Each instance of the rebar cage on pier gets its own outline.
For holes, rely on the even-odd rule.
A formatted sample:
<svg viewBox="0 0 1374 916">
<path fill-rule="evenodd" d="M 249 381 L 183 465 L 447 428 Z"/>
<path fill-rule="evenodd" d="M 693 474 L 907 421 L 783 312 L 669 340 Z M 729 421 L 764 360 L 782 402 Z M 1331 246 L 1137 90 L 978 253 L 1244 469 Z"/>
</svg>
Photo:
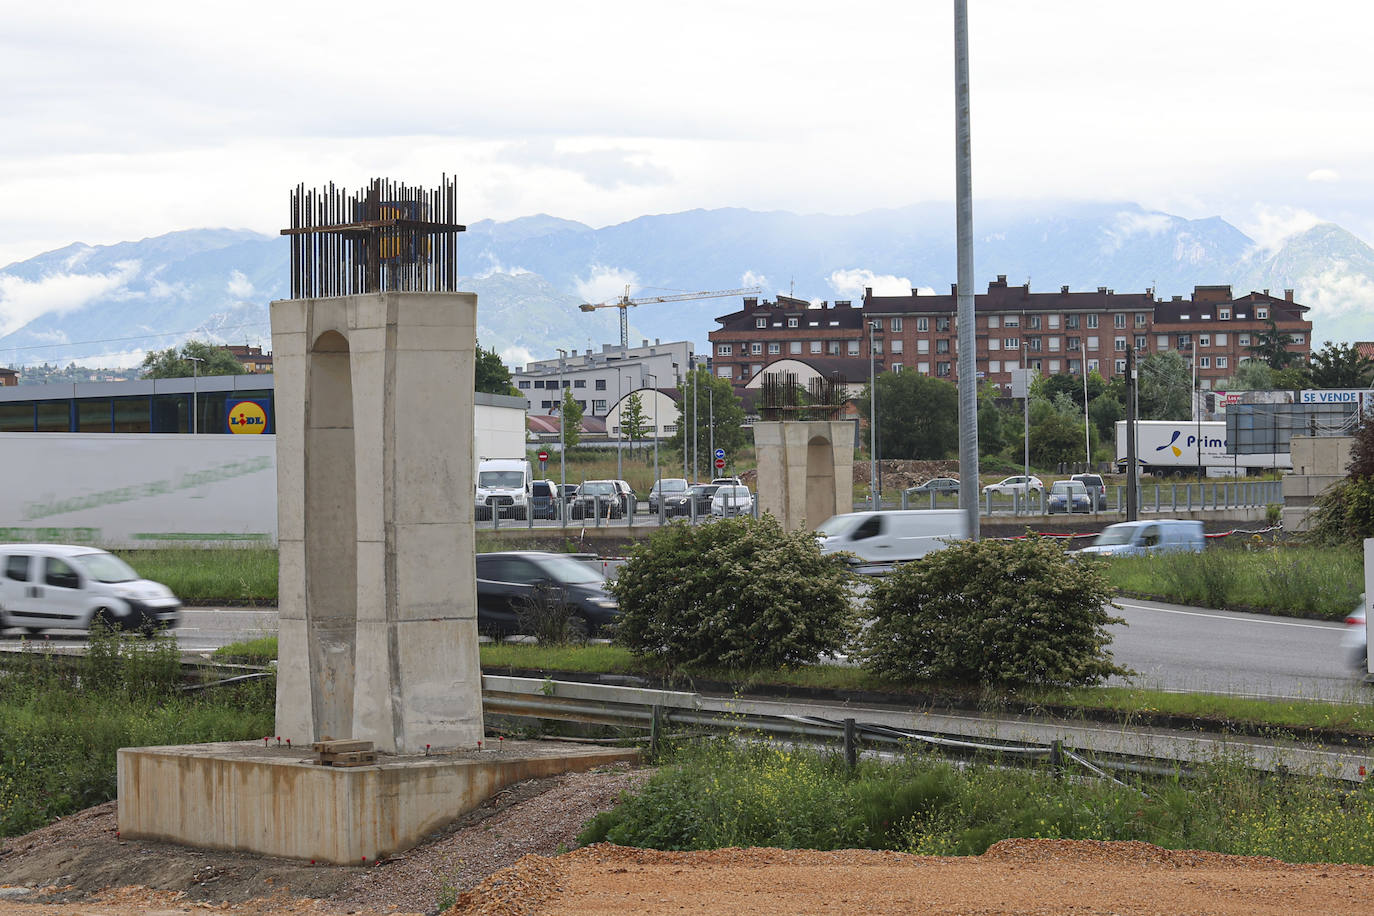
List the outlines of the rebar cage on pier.
<svg viewBox="0 0 1374 916">
<path fill-rule="evenodd" d="M 377 178 L 368 187 L 352 193 L 331 183 L 325 188 L 308 190 L 301 183 L 290 194 L 290 227 L 280 231 L 291 239 L 291 298 L 317 298 L 392 291 L 457 292 L 457 235 L 467 227 L 456 222 L 456 177 L 444 175 L 437 189 L 425 189 Z"/>
</svg>

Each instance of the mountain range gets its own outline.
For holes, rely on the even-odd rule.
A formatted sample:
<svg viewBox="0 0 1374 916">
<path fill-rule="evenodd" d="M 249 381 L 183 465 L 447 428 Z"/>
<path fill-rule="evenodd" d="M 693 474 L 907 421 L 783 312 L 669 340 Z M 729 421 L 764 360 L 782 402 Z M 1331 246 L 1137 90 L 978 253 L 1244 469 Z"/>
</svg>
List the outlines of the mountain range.
<svg viewBox="0 0 1374 916">
<path fill-rule="evenodd" d="M 618 339 L 617 309 L 579 310 L 578 304 L 642 296 L 760 286 L 768 299 L 779 293 L 812 300 L 861 300 L 865 286 L 885 294 L 948 289 L 955 273 L 954 214 L 949 204 L 924 204 L 844 216 L 721 209 L 646 216 L 600 229 L 548 215 L 472 223 L 460 242 L 461 288 L 478 293 L 478 339 L 515 363 L 552 356 L 556 347 L 593 349 Z M 1191 294 L 1194 285 L 1230 284 L 1239 292 L 1294 288 L 1296 301 L 1311 307 L 1315 341 L 1374 340 L 1374 249 L 1336 224 L 1320 224 L 1267 251 L 1222 218 L 1187 219 L 1125 203 L 1014 204 L 980 201 L 975 212 L 975 264 L 980 290 L 997 274 L 1040 291 L 1067 285 L 1074 289 L 1154 290 L 1158 298 Z M 0 269 L 0 364 L 67 363 L 113 366 L 135 364 L 148 349 L 164 349 L 190 338 L 271 346 L 266 303 L 287 295 L 289 253 L 284 239 L 243 230 L 197 229 L 105 246 L 73 244 Z M 739 309 L 739 296 L 637 306 L 630 310 L 631 339 L 693 340 L 702 348 L 717 316 Z"/>
</svg>

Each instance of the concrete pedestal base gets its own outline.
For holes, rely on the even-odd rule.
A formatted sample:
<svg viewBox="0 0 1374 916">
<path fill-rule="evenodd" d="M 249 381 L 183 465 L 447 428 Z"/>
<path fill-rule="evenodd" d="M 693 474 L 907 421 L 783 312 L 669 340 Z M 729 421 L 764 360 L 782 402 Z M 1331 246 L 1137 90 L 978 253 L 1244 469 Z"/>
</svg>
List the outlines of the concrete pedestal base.
<svg viewBox="0 0 1374 916">
<path fill-rule="evenodd" d="M 425 755 L 384 756 L 376 766 L 330 767 L 314 764 L 310 751 L 263 745 L 260 741 L 119 749 L 117 770 L 119 830 L 126 837 L 342 864 L 370 862 L 405 850 L 509 784 L 530 778 L 584 770 L 614 762 L 638 760 L 638 750 L 591 748 L 552 742 L 504 742 L 496 749 Z"/>
</svg>

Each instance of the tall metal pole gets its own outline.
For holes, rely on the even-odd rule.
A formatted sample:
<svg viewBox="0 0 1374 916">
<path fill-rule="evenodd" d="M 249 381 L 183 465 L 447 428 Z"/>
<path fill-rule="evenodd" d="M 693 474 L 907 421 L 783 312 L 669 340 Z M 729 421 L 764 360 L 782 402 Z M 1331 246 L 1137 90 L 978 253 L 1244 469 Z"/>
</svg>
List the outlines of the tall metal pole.
<svg viewBox="0 0 1374 916">
<path fill-rule="evenodd" d="M 653 415 L 652 419 L 654 440 L 654 480 L 659 489 L 659 507 L 661 516 L 665 505 L 659 468 L 659 455 L 658 450 L 659 428 L 657 413 L 657 375 L 650 373 L 647 377 L 652 380 L 651 395 L 653 406 Z"/>
<path fill-rule="evenodd" d="M 1138 519 L 1137 489 L 1138 485 L 1137 445 L 1137 418 L 1138 408 L 1137 401 L 1138 377 L 1135 356 L 1135 350 L 1133 346 L 1127 349 L 1127 461 L 1126 521 L 1134 521 Z"/>
<path fill-rule="evenodd" d="M 708 387 L 708 422 L 709 430 L 708 434 L 709 452 L 713 462 L 715 457 L 714 434 L 713 383 Z M 710 377 L 713 382 L 714 377 Z M 709 357 L 708 359 L 708 368 L 709 366 Z"/>
<path fill-rule="evenodd" d="M 874 323 L 871 319 L 868 323 L 870 351 L 870 486 L 872 506 L 876 512 L 880 507 L 877 479 L 876 420 L 876 403 L 877 399 L 874 350 Z"/>
<path fill-rule="evenodd" d="M 699 398 L 699 390 L 694 355 L 689 362 L 690 367 L 689 371 L 692 381 L 692 480 L 700 480 L 699 473 L 698 450 L 699 429 L 697 423 L 697 405 Z"/>
<path fill-rule="evenodd" d="M 559 411 L 560 423 L 559 431 L 560 435 L 560 475 L 559 506 L 560 516 L 563 516 L 567 505 L 566 494 L 566 474 L 565 415 L 562 386 L 564 370 L 564 363 L 567 353 L 566 349 L 557 349 L 559 356 L 559 366 L 558 389 L 560 393 Z M 563 521 L 566 525 L 566 517 Z"/>
<path fill-rule="evenodd" d="M 193 391 L 192 428 L 191 432 L 195 435 L 198 431 L 198 365 L 205 359 L 185 355 L 182 357 L 193 363 Z"/>
<path fill-rule="evenodd" d="M 956 184 L 958 386 L 960 427 L 960 505 L 966 511 L 969 536 L 976 541 L 979 537 L 977 396 L 974 288 L 971 162 L 971 126 L 970 122 L 967 0 L 955 0 Z"/>
<path fill-rule="evenodd" d="M 1083 375 L 1084 412 L 1085 428 L 1085 471 L 1092 472 L 1092 467 L 1090 433 L 1088 406 L 1088 390 L 1086 364 L 1086 358 L 1082 359 Z"/>
<path fill-rule="evenodd" d="M 624 421 L 623 414 L 624 410 L 622 380 L 622 372 L 618 366 L 617 371 L 617 425 L 616 429 L 617 435 L 617 479 L 623 479 L 623 441 Z"/>
<path fill-rule="evenodd" d="M 1192 347 L 1193 380 L 1191 393 L 1193 414 L 1196 427 L 1195 442 L 1197 449 L 1197 467 L 1200 484 L 1205 474 L 1203 461 L 1201 429 L 1201 414 L 1200 393 L 1198 373 L 1198 363 L 1197 344 L 1194 339 Z"/>
</svg>

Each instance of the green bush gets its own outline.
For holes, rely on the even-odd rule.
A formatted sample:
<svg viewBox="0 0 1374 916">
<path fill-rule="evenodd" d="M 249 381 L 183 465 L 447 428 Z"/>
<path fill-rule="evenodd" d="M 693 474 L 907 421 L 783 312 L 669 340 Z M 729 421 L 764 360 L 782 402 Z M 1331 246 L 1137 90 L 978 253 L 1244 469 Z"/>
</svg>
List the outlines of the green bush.
<svg viewBox="0 0 1374 916">
<path fill-rule="evenodd" d="M 1112 662 L 1106 626 L 1121 621 L 1106 612 L 1113 593 L 1103 569 L 1094 562 L 1075 562 L 1051 539 L 1028 538 L 1008 541 L 990 540 L 955 544 L 902 567 L 873 587 L 869 600 L 873 622 L 861 639 L 860 655 L 869 671 L 898 681 L 939 680 L 1009 684 L 1083 685 L 1128 672 Z"/>
<path fill-rule="evenodd" d="M 786 532 L 771 515 L 758 519 L 745 516 L 692 526 L 680 521 L 661 528 L 636 547 L 611 587 L 623 612 L 616 638 L 637 655 L 653 658 L 670 666 L 701 666 L 743 669 L 804 664 L 842 649 L 853 631 L 852 578 L 842 557 L 822 555 L 814 536 L 804 531 Z"/>
</svg>

